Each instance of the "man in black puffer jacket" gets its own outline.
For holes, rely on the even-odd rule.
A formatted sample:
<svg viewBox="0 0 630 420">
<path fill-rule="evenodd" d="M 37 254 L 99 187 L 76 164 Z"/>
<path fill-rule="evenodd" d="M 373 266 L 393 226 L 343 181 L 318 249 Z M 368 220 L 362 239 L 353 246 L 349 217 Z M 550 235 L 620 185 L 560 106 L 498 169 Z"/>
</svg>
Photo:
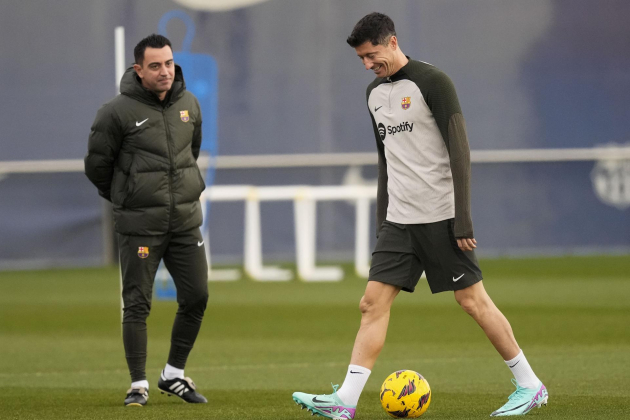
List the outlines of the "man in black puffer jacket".
<svg viewBox="0 0 630 420">
<path fill-rule="evenodd" d="M 186 88 L 181 68 L 174 64 L 171 45 L 168 39 L 159 35 L 152 35 L 140 41 L 134 50 L 136 64 L 126 71 L 121 81 L 120 94 L 100 108 L 91 129 L 84 171 L 102 197 L 112 202 L 115 227 L 118 234 L 123 288 L 123 339 L 132 385 L 126 396 L 125 406 L 141 406 L 147 403 L 149 386 L 145 372 L 147 341 L 146 319 L 150 313 L 153 282 L 159 263 L 163 259 L 175 282 L 179 307 L 173 327 L 168 361 L 158 381 L 158 389 L 193 403 L 206 403 L 206 399 L 196 391 L 194 383 L 183 375 L 188 355 L 197 337 L 208 299 L 207 278 L 207 263 L 200 229 L 202 214 L 199 198 L 205 186 L 196 162 L 201 144 L 201 115 L 198 101 Z"/>
</svg>

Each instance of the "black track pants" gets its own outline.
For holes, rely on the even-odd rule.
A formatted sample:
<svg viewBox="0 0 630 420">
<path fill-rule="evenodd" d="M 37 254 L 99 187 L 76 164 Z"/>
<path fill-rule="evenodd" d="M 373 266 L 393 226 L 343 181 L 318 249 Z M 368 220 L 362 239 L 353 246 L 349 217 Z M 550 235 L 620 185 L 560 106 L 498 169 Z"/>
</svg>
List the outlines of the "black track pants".
<svg viewBox="0 0 630 420">
<path fill-rule="evenodd" d="M 198 334 L 208 299 L 207 274 L 208 270 L 203 239 L 199 229 L 195 228 L 189 231 L 156 236 L 136 236 L 118 235 L 123 286 L 122 296 L 124 305 L 123 314 L 123 339 L 127 361 L 131 376 L 132 382 L 146 379 L 145 367 L 147 354 L 147 336 L 146 319 L 150 313 L 152 293 L 155 275 L 161 259 L 164 259 L 165 264 L 173 278 L 177 291 L 178 309 L 173 327 L 168 362 L 172 366 L 183 369 Z"/>
</svg>

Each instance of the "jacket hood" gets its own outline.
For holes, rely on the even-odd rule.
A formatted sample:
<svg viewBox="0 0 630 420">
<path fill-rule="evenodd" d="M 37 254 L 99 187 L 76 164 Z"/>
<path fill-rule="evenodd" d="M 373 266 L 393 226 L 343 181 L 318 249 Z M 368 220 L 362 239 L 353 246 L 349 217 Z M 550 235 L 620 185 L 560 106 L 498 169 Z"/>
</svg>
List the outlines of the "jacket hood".
<svg viewBox="0 0 630 420">
<path fill-rule="evenodd" d="M 121 79 L 120 88 L 120 93 L 133 99 L 149 105 L 163 105 L 157 95 L 143 86 L 132 65 L 127 69 Z M 173 103 L 183 95 L 186 89 L 185 83 L 182 70 L 180 66 L 176 64 L 175 69 L 174 81 L 170 90 L 165 98 L 168 104 Z"/>
</svg>

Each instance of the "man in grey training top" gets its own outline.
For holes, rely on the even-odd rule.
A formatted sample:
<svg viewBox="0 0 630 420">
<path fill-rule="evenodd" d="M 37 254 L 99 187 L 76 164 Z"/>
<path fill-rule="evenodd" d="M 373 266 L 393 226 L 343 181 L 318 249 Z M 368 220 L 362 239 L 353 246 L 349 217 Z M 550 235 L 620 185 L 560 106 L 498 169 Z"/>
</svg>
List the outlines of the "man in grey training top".
<svg viewBox="0 0 630 420">
<path fill-rule="evenodd" d="M 173 277 L 177 291 L 178 309 L 172 331 L 170 352 L 167 363 L 159 378 L 158 387 L 161 391 L 174 395 L 190 403 L 206 403 L 207 399 L 197 392 L 191 379 L 184 377 L 184 368 L 199 331 L 208 299 L 207 274 L 208 268 L 200 229 L 202 214 L 199 198 L 205 186 L 197 164 L 201 143 L 201 115 L 198 101 L 186 88 L 181 68 L 174 63 L 170 41 L 161 35 L 151 35 L 138 43 L 134 50 L 135 64 L 126 71 L 121 81 L 120 94 L 100 108 L 91 129 L 84 171 L 103 197 L 112 202 L 115 226 L 118 236 L 123 287 L 122 296 L 124 304 L 123 327 L 123 341 L 132 383 L 124 402 L 126 406 L 144 406 L 149 398 L 149 384 L 146 377 L 147 337 L 146 319 L 150 311 L 154 277 L 162 259 Z"/>
<path fill-rule="evenodd" d="M 486 293 L 474 251 L 476 247 L 470 209 L 470 155 L 465 123 L 454 87 L 447 75 L 432 65 L 411 59 L 400 50 L 393 21 L 381 13 L 372 13 L 360 19 L 346 42 L 355 49 L 365 68 L 374 72 L 377 78 L 367 87 L 367 99 L 378 150 L 377 239 L 365 294 L 360 303 L 362 318 L 344 384 L 332 394 L 316 395 L 297 392 L 292 395 L 295 402 L 317 414 L 336 419 L 352 419 L 361 393 L 385 341 L 391 305 L 401 289 L 412 293 L 424 270 L 432 293 L 453 291 L 457 302 L 480 326 L 513 373 L 516 381 L 516 390 L 504 406 L 493 412 L 492 416 L 521 415 L 548 401 L 547 389 L 534 373 L 514 337 L 510 324 Z"/>
</svg>

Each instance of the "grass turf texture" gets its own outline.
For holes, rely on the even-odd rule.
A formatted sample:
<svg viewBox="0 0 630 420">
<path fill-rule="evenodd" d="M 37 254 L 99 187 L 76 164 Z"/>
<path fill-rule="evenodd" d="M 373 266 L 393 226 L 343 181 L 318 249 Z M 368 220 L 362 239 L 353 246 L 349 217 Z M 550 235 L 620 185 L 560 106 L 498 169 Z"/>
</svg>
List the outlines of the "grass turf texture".
<svg viewBox="0 0 630 420">
<path fill-rule="evenodd" d="M 291 401 L 291 392 L 331 393 L 330 381 L 342 383 L 360 318 L 358 303 L 366 282 L 349 274 L 343 282 L 331 284 L 259 283 L 244 280 L 232 283 L 210 283 L 210 300 L 204 323 L 186 370 L 210 402 L 206 405 L 190 405 L 158 393 L 156 382 L 167 356 L 176 303 L 155 301 L 149 321 L 149 354 L 147 369 L 152 392 L 147 407 L 126 409 L 122 404 L 129 381 L 121 339 L 117 268 L 0 273 L 0 419 L 310 419 Z M 630 374 L 630 278 L 630 258 L 624 256 L 481 261 L 487 290 L 512 324 L 518 341 L 550 392 L 550 406 L 530 413 L 529 417 L 555 419 L 616 419 L 629 418 L 628 381 Z M 423 418 L 440 419 L 485 418 L 505 402 L 512 389 L 510 372 L 477 326 L 456 304 L 451 292 L 432 296 L 423 280 L 414 294 L 402 293 L 394 304 L 387 342 L 363 394 L 356 419 L 387 419 L 378 401 L 378 389 L 389 372 L 408 368 L 422 373 L 432 386 L 432 403 Z"/>
</svg>

